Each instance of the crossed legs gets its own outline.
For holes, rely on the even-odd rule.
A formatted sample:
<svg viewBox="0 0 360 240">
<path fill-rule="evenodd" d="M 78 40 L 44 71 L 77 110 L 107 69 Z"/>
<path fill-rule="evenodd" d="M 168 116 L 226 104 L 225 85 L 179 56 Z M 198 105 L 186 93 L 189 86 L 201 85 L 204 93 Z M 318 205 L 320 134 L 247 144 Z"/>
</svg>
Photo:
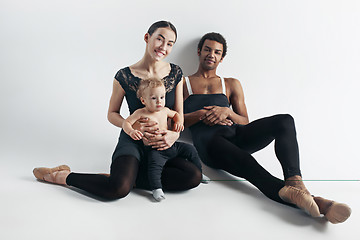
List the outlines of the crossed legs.
<svg viewBox="0 0 360 240">
<path fill-rule="evenodd" d="M 304 210 L 314 217 L 320 216 L 320 213 L 324 214 L 331 222 L 330 215 L 325 212 L 325 205 L 329 205 L 332 201 L 325 199 L 314 199 L 306 188 L 302 180 L 299 162 L 299 154 L 294 121 L 290 115 L 286 114 L 282 114 L 260 119 L 243 126 L 237 126 L 235 133 L 223 131 L 215 136 L 210 142 L 208 146 L 209 156 L 211 156 L 209 165 L 222 169 L 232 174 L 246 179 L 255 186 L 265 195 L 271 199 L 280 203 L 294 205 Z M 275 141 L 275 153 L 282 167 L 284 175 L 285 181 L 279 179 L 273 176 L 259 164 L 251 154 L 262 149 L 273 141 Z M 345 205 L 340 205 L 344 213 L 338 222 L 345 221 L 350 214 L 350 209 Z M 336 208 L 332 208 L 334 213 Z"/>
</svg>

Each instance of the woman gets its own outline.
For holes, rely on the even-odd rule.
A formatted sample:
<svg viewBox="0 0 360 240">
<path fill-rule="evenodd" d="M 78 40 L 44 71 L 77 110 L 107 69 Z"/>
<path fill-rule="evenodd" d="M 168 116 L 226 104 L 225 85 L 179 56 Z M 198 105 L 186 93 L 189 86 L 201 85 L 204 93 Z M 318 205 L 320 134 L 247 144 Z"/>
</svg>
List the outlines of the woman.
<svg viewBox="0 0 360 240">
<path fill-rule="evenodd" d="M 108 120 L 117 127 L 121 128 L 125 118 L 119 114 L 124 97 L 126 97 L 131 115 L 136 109 L 144 107 L 136 96 L 136 90 L 141 79 L 156 78 L 163 79 L 166 89 L 166 106 L 176 111 L 183 117 L 183 78 L 181 69 L 176 65 L 162 61 L 171 53 L 177 37 L 177 30 L 170 22 L 160 21 L 151 25 L 144 37 L 146 44 L 145 54 L 141 60 L 134 64 L 118 71 L 113 82 L 113 90 L 108 109 Z M 105 199 L 117 199 L 125 197 L 135 185 L 140 188 L 148 189 L 147 174 L 147 165 L 144 156 L 142 141 L 133 141 L 126 133 L 121 131 L 118 143 L 113 154 L 110 174 L 83 174 L 71 172 L 69 166 L 63 165 L 53 168 L 35 168 L 33 172 L 37 179 L 49 182 L 76 187 Z M 162 183 L 165 190 L 187 190 L 195 187 L 200 183 L 201 173 L 196 166 L 184 159 L 176 159 L 168 160 L 162 173 Z M 156 123 L 143 119 L 140 123 L 135 124 L 135 128 L 140 129 L 153 147 L 159 150 L 169 149 L 179 137 L 179 133 L 167 130 L 158 131 Z"/>
</svg>

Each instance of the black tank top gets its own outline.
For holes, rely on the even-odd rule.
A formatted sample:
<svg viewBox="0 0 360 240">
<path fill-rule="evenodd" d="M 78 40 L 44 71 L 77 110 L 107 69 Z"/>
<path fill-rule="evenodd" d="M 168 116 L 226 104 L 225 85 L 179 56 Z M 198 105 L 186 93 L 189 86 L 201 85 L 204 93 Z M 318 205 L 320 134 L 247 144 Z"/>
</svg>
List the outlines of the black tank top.
<svg viewBox="0 0 360 240">
<path fill-rule="evenodd" d="M 121 69 L 116 73 L 115 78 L 118 81 L 125 92 L 125 96 L 129 109 L 130 115 L 136 110 L 145 106 L 140 101 L 137 97 L 136 93 L 139 84 L 142 79 L 133 75 L 131 72 L 129 67 L 124 67 L 126 68 Z M 173 109 L 175 101 L 175 92 L 177 84 L 181 81 L 183 75 L 182 71 L 180 67 L 174 64 L 170 63 L 171 68 L 170 72 L 167 76 L 163 78 L 163 80 L 166 90 L 166 107 Z"/>
<path fill-rule="evenodd" d="M 205 124 L 201 121 L 200 121 L 190 127 L 193 143 L 197 150 L 201 158 L 204 162 L 208 162 L 207 145 L 216 132 L 225 130 L 227 131 L 235 127 L 235 124 L 231 126 L 225 126 L 219 125 L 209 126 Z M 187 78 L 186 79 L 187 83 L 188 91 L 191 95 L 184 101 L 184 113 L 190 113 L 202 109 L 206 106 L 211 106 L 230 107 L 230 104 L 225 94 L 192 94 L 191 87 Z M 222 90 L 225 92 L 225 89 Z M 224 83 L 223 86 L 224 89 Z"/>
</svg>

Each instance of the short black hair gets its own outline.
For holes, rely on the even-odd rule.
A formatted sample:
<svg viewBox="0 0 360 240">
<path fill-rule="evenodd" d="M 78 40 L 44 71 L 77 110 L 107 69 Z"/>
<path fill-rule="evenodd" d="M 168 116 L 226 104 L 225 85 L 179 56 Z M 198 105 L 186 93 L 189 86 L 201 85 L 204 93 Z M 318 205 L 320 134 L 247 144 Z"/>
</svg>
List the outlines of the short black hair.
<svg viewBox="0 0 360 240">
<path fill-rule="evenodd" d="M 200 39 L 200 40 L 198 44 L 198 49 L 200 52 L 202 48 L 205 41 L 206 40 L 212 40 L 222 44 L 223 46 L 222 58 L 224 58 L 227 52 L 227 44 L 225 39 L 221 34 L 213 32 L 211 32 L 206 34 Z"/>
<path fill-rule="evenodd" d="M 176 42 L 177 36 L 177 31 L 175 27 L 171 22 L 162 20 L 163 21 L 158 21 L 152 24 L 150 27 L 147 32 L 150 36 L 159 28 L 170 28 L 175 34 L 176 39 L 175 40 Z"/>
</svg>

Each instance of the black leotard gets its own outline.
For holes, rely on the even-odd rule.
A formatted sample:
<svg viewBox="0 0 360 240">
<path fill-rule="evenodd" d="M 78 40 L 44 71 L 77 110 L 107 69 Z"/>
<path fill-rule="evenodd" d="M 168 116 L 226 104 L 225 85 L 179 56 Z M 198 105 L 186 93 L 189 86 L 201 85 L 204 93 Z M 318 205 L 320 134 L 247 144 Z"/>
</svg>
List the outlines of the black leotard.
<svg viewBox="0 0 360 240">
<path fill-rule="evenodd" d="M 254 185 L 269 198 L 280 203 L 287 204 L 278 195 L 279 190 L 284 186 L 284 181 L 271 175 L 268 171 L 261 166 L 251 154 L 265 147 L 275 140 L 275 153 L 282 167 L 285 179 L 295 175 L 301 175 L 299 164 L 299 155 L 294 120 L 289 114 L 282 114 L 256 120 L 246 125 L 235 124 L 231 126 L 220 126 L 222 125 L 208 126 L 201 121 L 191 126 L 190 128 L 194 144 L 198 151 L 202 161 L 208 166 L 224 170 L 236 176 L 244 178 Z M 186 82 L 188 88 L 189 96 L 184 103 L 184 114 L 203 109 L 204 106 L 212 106 L 229 107 L 229 102 L 225 94 L 192 94 L 191 86 L 187 77 Z M 223 88 L 223 93 L 226 93 L 224 81 L 222 78 Z"/>
<path fill-rule="evenodd" d="M 136 110 L 145 106 L 140 101 L 137 97 L 136 93 L 139 84 L 141 80 L 141 78 L 134 76 L 131 71 L 129 67 L 124 67 L 126 68 L 121 69 L 116 73 L 115 78 L 120 84 L 126 93 L 125 96 L 129 109 L 130 115 Z M 166 107 L 173 109 L 175 101 L 175 90 L 177 85 L 182 79 L 183 75 L 182 71 L 180 67 L 174 64 L 170 63 L 171 69 L 169 74 L 165 77 L 163 79 L 166 91 Z"/>
<path fill-rule="evenodd" d="M 201 121 L 189 127 L 190 128 L 193 142 L 203 162 L 211 165 L 209 160 L 207 146 L 212 137 L 219 131 L 228 131 L 232 128 L 235 128 L 235 125 L 231 126 L 226 126 L 218 125 L 210 126 L 205 124 Z M 206 106 L 213 106 L 228 107 L 230 106 L 229 102 L 227 98 L 224 94 L 192 94 L 185 100 L 184 105 L 184 113 L 190 113 L 202 109 Z"/>
<path fill-rule="evenodd" d="M 137 97 L 136 94 L 141 78 L 134 76 L 131 71 L 129 67 L 124 67 L 126 68 L 121 69 L 116 73 L 115 78 L 121 85 L 125 92 L 125 97 L 131 114 L 136 110 L 145 107 Z M 142 141 L 135 141 L 130 137 L 122 130 L 119 137 L 119 140 L 112 157 L 113 160 L 122 155 L 131 155 L 135 157 L 140 161 L 144 158 L 144 150 Z M 178 83 L 182 80 L 183 75 L 182 71 L 180 67 L 174 64 L 170 63 L 171 68 L 170 72 L 163 80 L 166 90 L 166 107 L 173 109 L 175 102 L 175 97 L 176 87 Z"/>
<path fill-rule="evenodd" d="M 134 141 L 125 133 L 121 131 L 118 143 L 114 152 L 110 170 L 110 177 L 100 174 L 92 174 L 70 173 L 66 180 L 67 185 L 76 187 L 103 198 L 110 199 L 118 199 L 126 196 L 134 186 L 136 181 L 136 187 L 141 188 L 149 189 L 147 173 L 147 161 L 142 161 L 144 149 L 142 141 Z M 161 178 L 163 186 L 165 190 L 187 190 L 195 187 L 200 183 L 201 177 L 201 172 L 193 163 L 181 158 L 177 158 L 168 160 L 163 170 Z M 136 98 L 136 89 L 141 79 L 133 75 L 128 67 L 118 71 L 115 77 L 126 92 L 125 96 L 131 113 L 142 106 L 141 102 Z M 173 108 L 175 101 L 175 91 L 177 84 L 182 80 L 182 70 L 177 66 L 171 63 L 171 70 L 168 76 L 163 79 L 167 91 L 166 98 L 166 107 Z"/>
</svg>

